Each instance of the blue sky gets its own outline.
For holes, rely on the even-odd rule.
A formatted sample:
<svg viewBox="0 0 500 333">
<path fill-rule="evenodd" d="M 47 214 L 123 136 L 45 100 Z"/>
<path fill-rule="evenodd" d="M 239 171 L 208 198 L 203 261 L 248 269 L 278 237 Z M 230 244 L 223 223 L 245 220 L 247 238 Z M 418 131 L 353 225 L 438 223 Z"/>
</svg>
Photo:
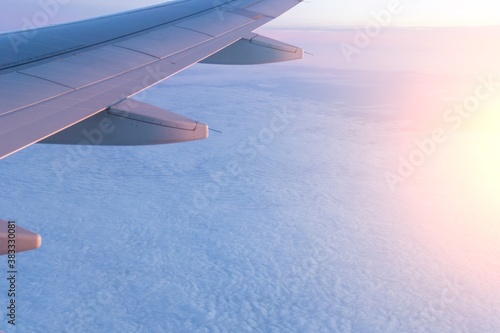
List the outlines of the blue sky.
<svg viewBox="0 0 500 333">
<path fill-rule="evenodd" d="M 364 25 L 373 19 L 372 13 L 385 10 L 392 4 L 400 7 L 400 11 L 392 17 L 391 24 L 407 26 L 450 25 L 497 25 L 500 17 L 500 2 L 491 0 L 478 0 L 474 1 L 466 0 L 376 0 L 341 1 L 323 0 L 312 0 L 295 8 L 279 19 L 271 23 L 270 26 L 279 27 L 328 27 L 358 25 Z M 104 2 L 96 0 L 74 0 L 67 3 L 58 5 L 58 13 L 51 18 L 51 24 L 69 20 L 106 14 L 118 11 L 151 5 L 163 2 L 162 0 L 113 0 Z M 0 29 L 5 31 L 22 27 L 24 17 L 31 18 L 38 12 L 43 9 L 42 3 L 64 3 L 56 0 L 24 0 L 21 7 L 18 0 L 3 0 L 0 5 Z"/>
</svg>

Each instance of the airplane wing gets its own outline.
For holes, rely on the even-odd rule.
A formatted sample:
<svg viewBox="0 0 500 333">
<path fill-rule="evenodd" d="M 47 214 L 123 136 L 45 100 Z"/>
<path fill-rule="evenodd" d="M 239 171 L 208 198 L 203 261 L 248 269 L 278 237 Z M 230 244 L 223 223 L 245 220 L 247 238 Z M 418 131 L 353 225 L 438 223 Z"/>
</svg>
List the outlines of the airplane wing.
<svg viewBox="0 0 500 333">
<path fill-rule="evenodd" d="M 152 107 L 130 109 L 135 102 L 127 100 L 132 96 L 192 65 L 204 60 L 209 63 L 261 63 L 301 58 L 303 50 L 251 33 L 256 29 L 301 2 L 303 0 L 178 0 L 155 6 L 113 15 L 26 31 L 0 34 L 0 159 L 5 157 L 30 145 L 45 140 L 50 143 L 89 143 L 81 133 L 81 129 L 68 131 L 59 136 L 55 134 L 114 106 L 114 112 L 105 112 L 111 117 L 119 117 L 136 121 L 145 118 L 147 124 L 156 123 L 170 131 L 179 126 L 179 121 L 163 115 L 151 119 Z M 174 135 L 161 130 L 153 136 L 141 139 L 139 134 L 136 143 L 130 134 L 121 141 L 122 133 L 118 129 L 109 140 L 109 144 L 151 144 L 187 141 Z M 187 139 L 200 139 L 208 135 L 206 126 L 184 118 L 181 125 L 191 123 Z M 93 119 L 90 123 L 99 125 L 103 120 L 103 115 Z"/>
<path fill-rule="evenodd" d="M 29 30 L 0 34 L 0 160 L 36 142 L 73 144 L 132 145 L 171 143 L 203 139 L 208 136 L 208 126 L 169 111 L 130 99 L 136 94 L 198 62 L 217 64 L 257 64 L 299 59 L 305 54 L 302 49 L 259 35 L 253 31 L 295 6 L 303 0 L 177 0 L 158 5 L 112 15 Z M 40 241 L 39 236 L 28 232 L 30 243 L 26 248 L 35 248 Z M 0 230 L 2 244 L 8 234 Z"/>
</svg>

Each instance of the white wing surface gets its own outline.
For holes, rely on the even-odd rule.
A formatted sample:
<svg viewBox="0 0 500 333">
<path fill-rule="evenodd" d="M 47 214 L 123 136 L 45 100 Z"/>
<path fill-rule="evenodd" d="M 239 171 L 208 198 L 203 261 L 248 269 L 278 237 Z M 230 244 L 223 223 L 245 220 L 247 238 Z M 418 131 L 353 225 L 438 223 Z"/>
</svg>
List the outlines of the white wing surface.
<svg viewBox="0 0 500 333">
<path fill-rule="evenodd" d="M 252 31 L 298 4 L 303 0 L 179 0 L 137 10 L 86 20 L 40 28 L 36 30 L 0 34 L 0 159 L 5 157 L 30 145 L 45 140 L 54 143 L 79 143 L 71 142 L 71 127 L 103 112 L 112 115 L 109 111 L 116 105 L 124 105 L 130 97 L 190 66 L 204 60 L 209 63 L 261 63 L 297 59 L 303 57 L 303 50 L 257 35 Z M 146 107 L 145 115 L 135 109 L 132 116 L 121 116 L 128 119 L 148 119 L 147 126 L 166 124 L 165 131 L 196 129 L 198 134 L 188 136 L 193 139 L 206 138 L 207 129 L 194 124 L 190 127 L 177 128 L 175 115 L 167 120 L 169 113 L 151 122 L 152 107 Z M 174 134 L 167 138 L 145 139 L 138 144 L 180 142 L 179 136 Z M 111 144 L 121 141 L 115 136 Z M 125 142 L 131 143 L 130 136 Z"/>
</svg>

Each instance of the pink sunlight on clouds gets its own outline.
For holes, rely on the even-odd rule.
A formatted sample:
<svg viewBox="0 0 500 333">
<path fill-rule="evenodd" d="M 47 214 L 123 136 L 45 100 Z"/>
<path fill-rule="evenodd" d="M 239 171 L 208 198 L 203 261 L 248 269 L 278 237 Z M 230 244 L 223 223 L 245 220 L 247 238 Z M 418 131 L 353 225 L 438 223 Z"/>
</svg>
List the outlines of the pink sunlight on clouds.
<svg viewBox="0 0 500 333">
<path fill-rule="evenodd" d="M 498 192 L 500 188 L 500 77 L 497 69 L 500 49 L 495 41 L 500 32 L 500 28 L 443 28 L 439 29 L 397 29 L 388 31 L 348 59 L 342 49 L 353 33 L 334 33 L 337 58 L 328 64 L 345 69 L 362 69 L 368 71 L 377 71 L 381 80 L 391 72 L 407 72 L 406 79 L 398 81 L 387 91 L 383 92 L 389 105 L 396 109 L 392 120 L 401 124 L 399 137 L 386 148 L 393 153 L 393 165 L 385 175 L 389 188 L 399 196 L 401 206 L 414 226 L 415 235 L 429 251 L 429 255 L 440 258 L 445 264 L 458 269 L 476 284 L 481 285 L 485 280 L 494 281 L 500 276 L 500 247 L 500 202 Z"/>
<path fill-rule="evenodd" d="M 348 97 L 342 93 L 336 100 L 351 98 L 350 104 L 363 103 L 371 96 L 389 116 L 388 121 L 396 125 L 394 132 L 388 132 L 386 149 L 390 162 L 385 165 L 386 171 L 381 173 L 378 169 L 373 177 L 386 177 L 387 188 L 374 188 L 374 196 L 393 198 L 397 201 L 391 201 L 409 222 L 408 228 L 430 257 L 437 258 L 447 269 L 455 272 L 483 292 L 489 292 L 492 285 L 499 289 L 500 265 L 500 197 L 498 192 L 500 188 L 500 77 L 499 69 L 500 47 L 497 41 L 500 31 L 500 27 L 469 27 L 459 28 L 384 29 L 381 33 L 364 44 L 357 44 L 360 32 L 354 29 L 295 31 L 266 30 L 264 34 L 302 46 L 313 55 L 295 65 L 314 67 L 323 72 L 325 79 L 324 89 L 334 95 L 339 86 L 330 76 L 342 76 L 348 85 L 350 76 L 359 93 Z M 363 82 L 372 88 L 363 90 Z"/>
</svg>

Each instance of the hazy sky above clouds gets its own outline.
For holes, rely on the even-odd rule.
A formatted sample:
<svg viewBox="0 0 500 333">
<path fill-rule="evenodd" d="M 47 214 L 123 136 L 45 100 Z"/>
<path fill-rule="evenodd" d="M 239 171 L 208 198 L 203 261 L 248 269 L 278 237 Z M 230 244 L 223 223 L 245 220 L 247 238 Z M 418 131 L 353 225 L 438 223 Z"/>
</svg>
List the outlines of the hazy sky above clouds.
<svg viewBox="0 0 500 333">
<path fill-rule="evenodd" d="M 364 25 L 373 19 L 373 12 L 378 12 L 388 9 L 392 4 L 399 9 L 391 18 L 391 25 L 419 26 L 426 25 L 494 25 L 500 23 L 500 2 L 492 0 L 390 0 L 367 0 L 347 1 L 325 0 L 312 0 L 298 6 L 276 21 L 272 22 L 269 26 L 282 27 L 331 27 L 351 25 Z M 24 18 L 32 19 L 35 14 L 48 8 L 45 4 L 61 3 L 56 14 L 51 17 L 50 24 L 100 15 L 156 4 L 164 2 L 163 0 L 112 0 L 108 1 L 84 0 L 61 1 L 53 0 L 3 0 L 0 4 L 0 27 L 1 31 L 18 29 L 23 26 Z"/>
</svg>

